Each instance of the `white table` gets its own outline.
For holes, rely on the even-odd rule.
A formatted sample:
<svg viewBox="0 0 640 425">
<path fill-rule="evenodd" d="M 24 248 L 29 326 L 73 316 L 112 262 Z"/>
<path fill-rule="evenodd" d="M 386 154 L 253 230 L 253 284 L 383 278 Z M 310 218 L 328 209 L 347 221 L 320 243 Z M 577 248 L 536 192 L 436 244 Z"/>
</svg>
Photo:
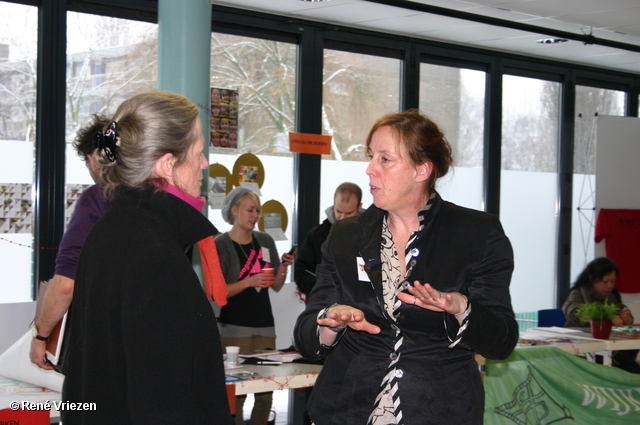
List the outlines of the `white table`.
<svg viewBox="0 0 640 425">
<path fill-rule="evenodd" d="M 568 343 L 554 343 L 553 345 L 567 352 L 574 354 L 583 354 L 591 361 L 595 361 L 595 354 L 603 355 L 603 365 L 611 366 L 611 357 L 612 351 L 619 350 L 625 350 L 640 349 L 640 338 L 626 338 L 613 335 L 608 339 L 594 339 L 587 328 L 568 328 L 548 327 L 529 328 L 525 333 L 550 337 L 563 338 L 568 338 L 572 341 Z"/>
<path fill-rule="evenodd" d="M 303 388 L 313 386 L 322 367 L 321 365 L 317 365 L 298 363 L 285 363 L 281 365 L 242 365 L 241 369 L 256 374 L 248 379 L 232 382 L 235 386 L 235 395 L 241 395 L 263 392 Z"/>
<path fill-rule="evenodd" d="M 44 403 L 49 402 L 52 408 L 50 414 L 51 422 L 60 422 L 60 415 L 53 405 L 52 402 L 61 400 L 61 393 L 34 385 L 29 384 L 0 376 L 0 410 L 11 408 L 11 403 L 16 401 L 21 402 L 23 401 L 31 403 Z M 2 421 L 1 416 L 0 421 Z"/>
<path fill-rule="evenodd" d="M 235 386 L 235 395 L 244 395 L 253 393 L 303 388 L 313 386 L 322 366 L 298 363 L 286 363 L 281 365 L 242 365 L 241 369 L 254 373 L 253 377 L 240 381 L 227 383 Z M 52 406 L 52 402 L 61 400 L 61 393 L 8 378 L 0 377 L 0 410 L 10 408 L 10 403 L 16 401 L 26 401 L 32 403 L 42 403 L 49 402 Z M 50 415 L 52 422 L 60 422 L 60 413 L 52 407 Z"/>
</svg>

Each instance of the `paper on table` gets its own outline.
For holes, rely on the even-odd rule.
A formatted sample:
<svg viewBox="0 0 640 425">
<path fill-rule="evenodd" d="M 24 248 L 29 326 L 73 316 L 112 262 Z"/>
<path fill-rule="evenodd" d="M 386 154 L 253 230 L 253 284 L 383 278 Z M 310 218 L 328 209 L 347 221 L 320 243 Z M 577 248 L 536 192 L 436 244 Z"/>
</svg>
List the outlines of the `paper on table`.
<svg viewBox="0 0 640 425">
<path fill-rule="evenodd" d="M 246 358 L 253 358 L 275 362 L 289 363 L 301 358 L 303 357 L 299 353 L 295 352 L 269 351 L 262 351 L 249 354 L 240 354 L 239 357 Z"/>
<path fill-rule="evenodd" d="M 270 355 L 265 357 L 261 357 L 262 359 L 270 361 L 288 363 L 292 362 L 303 357 L 300 354 L 296 353 L 290 353 L 288 354 L 280 354 Z"/>
<path fill-rule="evenodd" d="M 244 370 L 225 370 L 225 375 L 228 376 L 245 376 L 245 377 L 254 375 L 255 373 L 250 371 Z"/>
<path fill-rule="evenodd" d="M 579 329 L 575 329 L 569 328 L 560 327 L 552 326 L 553 327 L 543 328 L 538 328 L 536 329 L 547 330 L 559 333 L 582 333 L 583 331 Z"/>
<path fill-rule="evenodd" d="M 282 351 L 276 350 L 261 350 L 259 351 L 255 351 L 251 353 L 247 354 L 239 354 L 239 357 L 246 358 L 261 358 L 268 355 L 282 354 Z"/>
</svg>

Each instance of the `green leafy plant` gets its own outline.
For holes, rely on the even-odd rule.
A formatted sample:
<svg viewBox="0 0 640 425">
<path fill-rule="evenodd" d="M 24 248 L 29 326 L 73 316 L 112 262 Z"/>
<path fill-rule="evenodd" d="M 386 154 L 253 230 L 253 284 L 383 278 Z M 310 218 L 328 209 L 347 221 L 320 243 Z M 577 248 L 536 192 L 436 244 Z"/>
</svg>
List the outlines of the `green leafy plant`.
<svg viewBox="0 0 640 425">
<path fill-rule="evenodd" d="M 618 307 L 614 304 L 609 303 L 607 299 L 603 303 L 599 302 L 584 303 L 579 305 L 576 311 L 576 315 L 581 322 L 588 323 L 592 320 L 603 321 L 609 321 L 616 317 L 618 313 Z"/>
</svg>

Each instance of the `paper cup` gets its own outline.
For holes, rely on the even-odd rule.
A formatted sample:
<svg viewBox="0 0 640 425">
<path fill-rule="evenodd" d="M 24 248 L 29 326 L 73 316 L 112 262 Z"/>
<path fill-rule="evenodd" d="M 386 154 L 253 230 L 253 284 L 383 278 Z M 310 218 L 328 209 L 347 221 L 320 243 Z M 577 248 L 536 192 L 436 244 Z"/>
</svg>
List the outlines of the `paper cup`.
<svg viewBox="0 0 640 425">
<path fill-rule="evenodd" d="M 240 347 L 238 346 L 227 346 L 226 348 L 225 346 L 226 352 L 226 358 L 225 367 L 232 368 L 232 367 L 236 367 L 238 363 L 238 356 Z"/>
<path fill-rule="evenodd" d="M 273 277 L 275 273 L 275 270 L 272 268 L 264 268 L 261 270 L 263 274 L 264 273 L 271 275 Z M 271 286 L 273 284 L 272 282 Z"/>
</svg>

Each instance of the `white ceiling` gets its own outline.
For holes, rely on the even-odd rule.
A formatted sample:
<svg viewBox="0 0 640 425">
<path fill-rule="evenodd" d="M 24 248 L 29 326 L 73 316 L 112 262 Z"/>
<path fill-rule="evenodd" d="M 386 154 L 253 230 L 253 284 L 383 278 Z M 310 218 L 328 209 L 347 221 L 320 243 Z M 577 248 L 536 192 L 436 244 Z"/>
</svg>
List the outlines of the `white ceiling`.
<svg viewBox="0 0 640 425">
<path fill-rule="evenodd" d="M 544 28 L 582 36 L 591 34 L 597 39 L 633 45 L 640 51 L 640 0 L 417 0 L 396 2 L 412 5 L 426 5 L 538 27 L 541 32 L 532 32 L 483 24 L 467 20 L 427 13 L 407 8 L 389 6 L 366 0 L 334 0 L 310 2 L 297 0 L 211 0 L 215 4 L 359 28 L 478 47 L 588 65 L 640 74 L 640 52 L 631 51 L 573 40 L 559 44 L 540 44 L 535 41 L 554 37 L 544 33 Z"/>
</svg>

